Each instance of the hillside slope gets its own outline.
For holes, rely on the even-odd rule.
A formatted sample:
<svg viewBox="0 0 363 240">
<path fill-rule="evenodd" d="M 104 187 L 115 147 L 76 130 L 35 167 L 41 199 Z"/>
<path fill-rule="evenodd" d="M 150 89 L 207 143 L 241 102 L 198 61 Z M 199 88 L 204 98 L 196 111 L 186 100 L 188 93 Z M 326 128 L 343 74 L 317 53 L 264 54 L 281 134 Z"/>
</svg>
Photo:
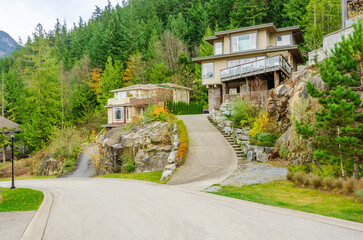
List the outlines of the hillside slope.
<svg viewBox="0 0 363 240">
<path fill-rule="evenodd" d="M 17 48 L 18 44 L 10 35 L 5 32 L 0 30 L 0 57 L 2 57 L 10 54 Z"/>
</svg>

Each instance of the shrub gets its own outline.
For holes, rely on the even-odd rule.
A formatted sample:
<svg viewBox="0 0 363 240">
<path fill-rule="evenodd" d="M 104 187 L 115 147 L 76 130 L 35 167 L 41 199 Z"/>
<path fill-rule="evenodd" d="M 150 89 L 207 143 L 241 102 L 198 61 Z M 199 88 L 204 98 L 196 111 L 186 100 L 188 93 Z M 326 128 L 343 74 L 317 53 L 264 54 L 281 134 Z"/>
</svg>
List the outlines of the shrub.
<svg viewBox="0 0 363 240">
<path fill-rule="evenodd" d="M 357 189 L 363 189 L 363 178 L 360 178 L 360 179 L 357 184 Z"/>
<path fill-rule="evenodd" d="M 315 165 L 312 164 L 311 167 L 311 171 L 312 171 L 314 175 L 318 175 L 323 178 L 330 176 L 331 177 L 335 178 L 340 176 L 341 170 L 340 172 L 340 167 L 336 165 L 321 165 L 320 168 Z"/>
<path fill-rule="evenodd" d="M 255 135 L 254 137 L 250 139 L 250 143 L 253 145 L 260 146 L 273 147 L 275 144 L 275 142 L 278 138 L 280 136 L 275 134 L 269 133 L 260 132 L 256 134 Z"/>
<path fill-rule="evenodd" d="M 231 109 L 233 113 L 231 116 L 231 120 L 233 120 L 234 124 L 234 126 L 239 127 L 246 127 L 251 125 L 253 121 L 253 119 L 256 115 L 257 114 L 257 110 L 250 102 L 246 100 L 241 100 L 243 101 L 236 101 L 231 104 Z"/>
<path fill-rule="evenodd" d="M 337 189 L 341 190 L 343 187 L 344 179 L 341 177 L 338 178 L 333 181 L 334 188 L 335 187 Z"/>
<path fill-rule="evenodd" d="M 355 179 L 351 178 L 347 178 L 343 183 L 343 192 L 347 194 L 350 194 L 354 192 L 355 191 L 356 183 Z"/>
<path fill-rule="evenodd" d="M 363 164 L 361 164 L 359 165 L 360 169 L 358 172 L 358 177 L 362 178 L 363 176 Z"/>
<path fill-rule="evenodd" d="M 136 167 L 133 160 L 131 160 L 127 161 L 123 166 L 123 169 L 127 172 L 131 172 L 135 171 Z"/>
<path fill-rule="evenodd" d="M 257 133 L 263 132 L 269 123 L 269 119 L 267 111 L 261 111 L 258 116 L 255 120 L 251 129 L 249 133 L 250 135 L 250 137 L 254 137 Z"/>
<path fill-rule="evenodd" d="M 169 122 L 171 122 L 175 120 L 176 118 L 174 114 L 170 113 L 170 111 L 166 108 L 168 107 L 157 105 L 159 104 L 152 104 L 154 105 L 150 105 L 143 113 L 143 121 L 146 123 L 150 123 L 154 121 Z"/>
<path fill-rule="evenodd" d="M 334 179 L 332 177 L 328 176 L 324 178 L 322 183 L 323 185 L 324 186 L 329 189 L 332 189 L 334 186 Z"/>
<path fill-rule="evenodd" d="M 179 135 L 179 145 L 178 150 L 176 156 L 177 161 L 180 163 L 184 162 L 188 151 L 189 141 L 187 130 L 185 125 L 183 121 L 181 120 L 176 121 L 178 129 Z"/>
<path fill-rule="evenodd" d="M 322 180 L 320 176 L 314 175 L 309 179 L 309 185 L 314 189 L 316 189 L 320 187 L 322 182 Z"/>
<path fill-rule="evenodd" d="M 175 103 L 171 101 L 166 101 L 165 104 L 170 111 L 174 114 L 178 115 L 193 114 L 203 114 L 203 104 L 196 102 L 184 103 L 186 102 L 177 102 Z"/>
<path fill-rule="evenodd" d="M 300 184 L 304 184 L 306 177 L 306 175 L 301 172 L 298 172 L 294 174 L 294 180 Z"/>
<path fill-rule="evenodd" d="M 360 189 L 356 191 L 356 193 L 363 202 L 363 189 Z"/>
<path fill-rule="evenodd" d="M 289 181 L 293 181 L 293 175 L 289 170 L 287 173 L 287 178 Z"/>
<path fill-rule="evenodd" d="M 289 166 L 288 169 L 290 171 L 294 174 L 298 172 L 305 173 L 309 173 L 311 170 L 311 166 L 309 165 L 291 165 L 293 166 Z"/>
</svg>

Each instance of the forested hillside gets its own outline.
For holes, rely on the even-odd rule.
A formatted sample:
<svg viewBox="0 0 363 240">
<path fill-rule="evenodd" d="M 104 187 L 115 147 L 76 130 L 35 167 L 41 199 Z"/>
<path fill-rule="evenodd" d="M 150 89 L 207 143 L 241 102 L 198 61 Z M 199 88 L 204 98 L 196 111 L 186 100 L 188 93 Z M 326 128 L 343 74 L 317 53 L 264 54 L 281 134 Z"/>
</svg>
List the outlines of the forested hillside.
<svg viewBox="0 0 363 240">
<path fill-rule="evenodd" d="M 190 61 L 192 57 L 200 55 L 211 55 L 214 49 L 202 40 L 204 36 L 210 35 L 215 31 L 253 25 L 262 23 L 273 22 L 279 27 L 298 25 L 302 27 L 306 42 L 302 47 L 305 54 L 321 45 L 321 35 L 340 29 L 340 0 L 210 0 L 129 0 L 114 6 L 108 5 L 102 8 L 96 8 L 91 19 L 85 21 L 80 18 L 77 24 L 70 25 L 57 21 L 53 30 L 45 31 L 40 24 L 36 26 L 34 34 L 27 40 L 22 49 L 11 56 L 0 60 L 0 72 L 5 80 L 4 92 L 6 117 L 21 124 L 25 141 L 30 149 L 39 149 L 47 145 L 53 127 L 61 128 L 72 125 L 98 130 L 105 121 L 106 112 L 103 107 L 111 96 L 110 90 L 137 83 L 150 83 L 171 82 L 193 88 L 192 100 L 207 105 L 207 90 L 201 86 L 200 66 Z"/>
</svg>

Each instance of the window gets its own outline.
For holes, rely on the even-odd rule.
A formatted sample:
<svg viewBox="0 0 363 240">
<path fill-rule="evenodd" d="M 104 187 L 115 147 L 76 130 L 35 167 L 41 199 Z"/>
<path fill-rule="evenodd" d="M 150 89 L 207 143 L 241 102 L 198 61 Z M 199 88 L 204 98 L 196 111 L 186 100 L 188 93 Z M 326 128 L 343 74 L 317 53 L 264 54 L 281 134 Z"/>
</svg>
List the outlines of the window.
<svg viewBox="0 0 363 240">
<path fill-rule="evenodd" d="M 278 46 L 282 46 L 291 45 L 291 35 L 280 35 L 282 36 L 277 36 L 276 39 L 276 45 Z"/>
<path fill-rule="evenodd" d="M 202 66 L 202 77 L 203 79 L 208 78 L 213 78 L 214 74 L 213 75 L 214 71 L 214 67 L 213 63 L 203 63 Z"/>
<path fill-rule="evenodd" d="M 120 100 L 124 98 L 131 97 L 135 97 L 135 91 L 127 91 L 123 92 L 118 92 L 118 99 Z"/>
<path fill-rule="evenodd" d="M 123 122 L 124 120 L 123 108 L 113 108 L 113 122 Z"/>
<path fill-rule="evenodd" d="M 215 43 L 214 44 L 214 55 L 219 55 L 223 54 L 223 43 L 221 42 L 217 42 Z"/>
<path fill-rule="evenodd" d="M 247 93 L 247 86 L 248 85 L 244 84 L 242 86 L 242 93 Z"/>
<path fill-rule="evenodd" d="M 257 43 L 256 39 L 257 37 L 257 33 L 253 33 L 249 34 L 246 34 L 232 37 L 232 52 L 244 51 L 247 50 L 256 49 L 257 47 Z"/>
</svg>

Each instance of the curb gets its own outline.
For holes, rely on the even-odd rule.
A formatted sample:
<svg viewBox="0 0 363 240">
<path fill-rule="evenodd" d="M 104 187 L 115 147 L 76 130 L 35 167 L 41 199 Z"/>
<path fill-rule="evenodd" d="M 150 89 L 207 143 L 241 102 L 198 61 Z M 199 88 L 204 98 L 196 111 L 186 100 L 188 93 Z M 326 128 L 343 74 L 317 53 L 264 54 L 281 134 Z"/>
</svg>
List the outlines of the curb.
<svg viewBox="0 0 363 240">
<path fill-rule="evenodd" d="M 22 235 L 23 236 L 19 239 L 22 240 L 41 240 L 43 237 L 45 231 L 52 206 L 53 202 L 53 197 L 51 193 L 45 190 L 40 190 L 44 193 L 44 198 L 42 203 L 38 210 L 35 214 Z"/>
</svg>

